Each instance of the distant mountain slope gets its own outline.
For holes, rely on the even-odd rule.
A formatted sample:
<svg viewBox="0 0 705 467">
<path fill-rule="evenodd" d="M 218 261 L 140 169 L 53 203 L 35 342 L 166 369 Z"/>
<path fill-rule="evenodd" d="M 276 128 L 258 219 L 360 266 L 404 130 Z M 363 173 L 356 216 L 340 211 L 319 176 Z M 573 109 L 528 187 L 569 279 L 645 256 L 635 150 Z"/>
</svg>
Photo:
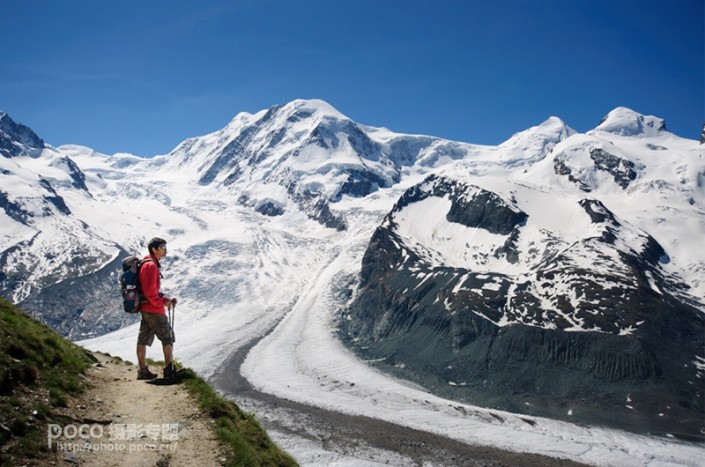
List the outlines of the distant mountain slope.
<svg viewBox="0 0 705 467">
<path fill-rule="evenodd" d="M 697 433 L 702 427 L 703 387 L 694 383 L 704 378 L 705 318 L 701 304 L 679 298 L 688 285 L 661 267 L 669 260 L 662 246 L 649 235 L 617 219 L 601 202 L 586 197 L 576 202 L 552 202 L 552 214 L 571 218 L 571 225 L 564 232 L 534 221 L 533 209 L 526 212 L 491 191 L 433 175 L 404 194 L 375 233 L 363 258 L 360 289 L 341 324 L 341 336 L 368 361 L 427 386 L 443 396 L 483 403 L 501 409 L 655 432 Z M 517 200 L 524 194 L 515 186 Z"/>
<path fill-rule="evenodd" d="M 0 111 L 0 155 L 9 158 L 20 155 L 30 155 L 35 154 L 43 149 L 45 145 L 43 140 L 36 135 L 29 127 L 17 123 L 5 112 Z"/>
<path fill-rule="evenodd" d="M 463 170 L 445 170 L 406 191 L 374 233 L 363 259 L 360 288 L 341 324 L 341 336 L 366 359 L 442 394 L 509 410 L 655 432 L 674 432 L 700 436 L 703 428 L 705 364 L 702 234 L 705 230 L 705 152 L 702 147 L 669 134 L 662 119 L 642 116 L 626 108 L 617 108 L 587 135 L 572 133 L 523 170 L 485 169 L 469 160 L 461 162 Z"/>
<path fill-rule="evenodd" d="M 329 287 L 309 276 L 342 250 L 360 258 L 361 268 L 343 272 L 354 283 L 341 325 L 343 338 L 361 354 L 388 362 L 385 368 L 446 394 L 517 410 L 582 420 L 699 433 L 705 363 L 702 336 L 705 288 L 705 149 L 668 131 L 663 120 L 621 107 L 612 110 L 594 130 L 580 134 L 554 116 L 496 146 L 483 146 L 420 135 L 405 135 L 356 123 L 323 101 L 299 100 L 253 114 L 238 114 L 223 130 L 184 141 L 168 155 L 145 159 L 126 154 L 104 155 L 78 145 L 50 147 L 28 128 L 0 116 L 0 293 L 74 340 L 100 335 L 131 324 L 135 318 L 121 312 L 116 273 L 122 255 L 146 253 L 146 241 L 155 235 L 169 238 L 170 253 L 164 264 L 164 287 L 180 298 L 193 340 L 184 353 L 209 369 L 224 358 L 232 343 L 268 328 L 283 318 L 295 300 L 312 287 Z M 198 347 L 206 334 L 210 345 Z"/>
<path fill-rule="evenodd" d="M 117 257 L 122 250 L 116 241 L 106 238 L 105 229 L 115 231 L 114 227 L 105 225 L 102 219 L 86 215 L 86 208 L 95 207 L 101 209 L 88 186 L 100 194 L 104 184 L 101 178 L 86 174 L 68 154 L 47 145 L 28 128 L 13 122 L 7 115 L 3 114 L 0 127 L 0 136 L 6 143 L 7 150 L 0 150 L 0 180 L 0 295 L 24 306 L 45 322 L 66 335 L 76 338 L 87 334 L 107 332 L 133 321 L 135 317 L 119 316 L 111 320 L 101 320 L 102 310 L 114 303 L 115 295 L 109 292 L 115 287 L 106 280 L 116 274 Z"/>
<path fill-rule="evenodd" d="M 455 159 L 465 157 L 471 145 L 446 141 L 434 137 L 397 135 L 382 129 L 374 129 L 355 123 L 323 101 L 313 100 L 298 100 L 254 114 L 240 114 L 222 130 L 202 137 L 186 140 L 164 159 L 161 171 L 184 170 L 200 185 L 209 185 L 238 191 L 238 203 L 249 206 L 266 215 L 279 216 L 286 210 L 298 208 L 325 226 L 341 230 L 347 227 L 343 215 L 334 214 L 334 204 L 344 196 L 363 197 L 381 188 L 388 188 L 400 181 L 403 169 L 420 161 L 427 166 L 437 165 L 441 155 Z"/>
</svg>

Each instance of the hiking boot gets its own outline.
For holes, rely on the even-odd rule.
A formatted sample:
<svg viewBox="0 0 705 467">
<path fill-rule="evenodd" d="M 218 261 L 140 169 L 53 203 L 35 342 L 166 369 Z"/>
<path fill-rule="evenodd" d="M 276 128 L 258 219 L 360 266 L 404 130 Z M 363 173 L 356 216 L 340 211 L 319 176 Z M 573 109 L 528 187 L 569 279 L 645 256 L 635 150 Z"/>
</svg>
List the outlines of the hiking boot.
<svg viewBox="0 0 705 467">
<path fill-rule="evenodd" d="M 137 379 L 140 380 L 149 380 L 157 378 L 157 374 L 152 373 L 147 366 L 138 370 L 138 374 Z"/>
<path fill-rule="evenodd" d="M 173 378 L 176 374 L 177 370 L 173 362 L 168 365 L 164 367 L 164 377 L 165 379 L 169 379 Z"/>
</svg>

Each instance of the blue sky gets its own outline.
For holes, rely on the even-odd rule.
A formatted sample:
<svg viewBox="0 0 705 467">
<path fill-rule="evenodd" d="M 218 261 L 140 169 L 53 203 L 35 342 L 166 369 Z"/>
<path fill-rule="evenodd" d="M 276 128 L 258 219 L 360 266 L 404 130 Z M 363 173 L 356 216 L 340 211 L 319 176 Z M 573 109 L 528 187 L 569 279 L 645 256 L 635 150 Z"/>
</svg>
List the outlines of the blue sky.
<svg viewBox="0 0 705 467">
<path fill-rule="evenodd" d="M 705 115 L 705 9 L 703 0 L 525 0 L 462 1 L 380 0 L 201 1 L 0 0 L 0 107 L 15 120 L 31 127 L 50 145 L 83 144 L 104 153 L 129 152 L 143 156 L 167 153 L 184 139 L 220 130 L 241 110 L 252 113 L 299 98 L 321 98 L 357 122 L 403 133 L 426 134 L 477 144 L 496 144 L 555 115 L 580 132 L 594 128 L 608 112 L 619 105 L 665 119 L 672 133 L 698 140 Z"/>
</svg>

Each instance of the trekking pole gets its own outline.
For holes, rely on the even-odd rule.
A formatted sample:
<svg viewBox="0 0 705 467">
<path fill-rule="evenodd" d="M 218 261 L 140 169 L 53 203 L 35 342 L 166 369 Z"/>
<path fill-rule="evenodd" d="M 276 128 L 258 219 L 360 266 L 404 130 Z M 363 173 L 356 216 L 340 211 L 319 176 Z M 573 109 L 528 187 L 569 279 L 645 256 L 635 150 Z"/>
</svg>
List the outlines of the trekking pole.
<svg viewBox="0 0 705 467">
<path fill-rule="evenodd" d="M 169 307 L 170 317 L 169 315 L 170 325 L 172 345 L 173 347 L 174 337 L 174 327 L 175 317 L 174 319 L 175 313 L 175 305 L 176 304 L 172 303 L 170 309 Z"/>
</svg>

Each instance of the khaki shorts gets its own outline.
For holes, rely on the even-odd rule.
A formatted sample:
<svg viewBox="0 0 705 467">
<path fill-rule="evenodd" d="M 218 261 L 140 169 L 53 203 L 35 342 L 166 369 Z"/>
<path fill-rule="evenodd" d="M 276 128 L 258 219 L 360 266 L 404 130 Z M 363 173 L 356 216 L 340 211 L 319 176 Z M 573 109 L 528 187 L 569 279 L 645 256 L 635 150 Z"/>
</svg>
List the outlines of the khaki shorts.
<svg viewBox="0 0 705 467">
<path fill-rule="evenodd" d="M 176 340 L 168 319 L 166 315 L 162 314 L 149 313 L 143 311 L 141 312 L 142 318 L 137 343 L 139 345 L 152 346 L 155 334 L 163 345 L 170 345 Z"/>
</svg>

